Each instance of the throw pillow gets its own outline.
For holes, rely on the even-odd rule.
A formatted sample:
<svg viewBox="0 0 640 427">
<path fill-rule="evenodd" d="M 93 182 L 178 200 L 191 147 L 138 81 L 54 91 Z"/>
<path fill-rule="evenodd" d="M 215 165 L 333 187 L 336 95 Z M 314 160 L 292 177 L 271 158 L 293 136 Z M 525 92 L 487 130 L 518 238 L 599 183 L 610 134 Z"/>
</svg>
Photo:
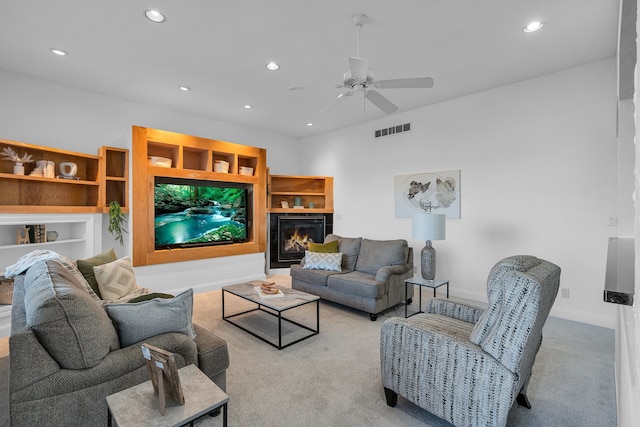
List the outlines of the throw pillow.
<svg viewBox="0 0 640 427">
<path fill-rule="evenodd" d="M 315 252 L 305 251 L 305 262 L 303 268 L 306 269 L 324 270 L 335 271 L 341 271 L 342 253 L 319 253 Z"/>
<path fill-rule="evenodd" d="M 137 286 L 131 261 L 129 257 L 125 257 L 112 262 L 98 266 L 93 267 L 96 280 L 103 300 L 112 300 L 120 298 L 135 290 Z"/>
<path fill-rule="evenodd" d="M 308 244 L 308 249 L 310 252 L 323 253 L 338 253 L 338 240 L 322 244 L 310 242 Z"/>
<path fill-rule="evenodd" d="M 113 249 L 110 249 L 90 258 L 82 260 L 77 260 L 77 267 L 85 278 L 90 286 L 99 298 L 102 299 L 98 285 L 94 274 L 93 267 L 109 263 L 117 260 L 117 255 Z"/>
<path fill-rule="evenodd" d="M 126 302 L 129 303 L 136 303 L 150 300 L 156 298 L 166 298 L 164 299 L 174 298 L 174 295 L 172 295 L 164 293 L 148 293 L 131 299 Z"/>
<path fill-rule="evenodd" d="M 24 281 L 24 293 L 26 323 L 31 327 L 40 343 L 60 366 L 65 369 L 87 369 L 98 365 L 110 352 L 119 348 L 118 336 L 113 324 L 99 303 L 92 299 L 78 279 L 66 266 L 52 260 L 38 262 L 27 271 Z"/>
<path fill-rule="evenodd" d="M 192 323 L 193 301 L 193 289 L 189 289 L 170 299 L 157 298 L 139 303 L 108 304 L 104 306 L 108 315 L 115 323 L 121 347 L 125 347 L 131 345 L 160 334 L 174 332 L 185 334 L 195 339 L 195 333 Z"/>
</svg>

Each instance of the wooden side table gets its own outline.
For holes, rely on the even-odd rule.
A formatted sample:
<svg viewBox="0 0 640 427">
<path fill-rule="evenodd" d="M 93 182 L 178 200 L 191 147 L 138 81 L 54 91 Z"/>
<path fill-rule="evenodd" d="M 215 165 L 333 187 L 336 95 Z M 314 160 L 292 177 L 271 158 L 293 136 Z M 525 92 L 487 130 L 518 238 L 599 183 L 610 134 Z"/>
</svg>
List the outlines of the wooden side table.
<svg viewBox="0 0 640 427">
<path fill-rule="evenodd" d="M 185 400 L 184 405 L 167 402 L 165 416 L 161 415 L 159 411 L 159 399 L 150 380 L 111 395 L 107 396 L 108 410 L 108 426 L 112 427 L 112 418 L 116 421 L 117 427 L 137 427 L 146 425 L 159 427 L 164 426 L 183 426 L 188 424 L 192 426 L 194 420 L 217 409 L 222 407 L 223 427 L 227 427 L 227 404 L 230 397 L 194 365 L 189 365 L 178 370 Z"/>
<path fill-rule="evenodd" d="M 446 284 L 446 294 L 447 300 L 449 297 L 449 279 L 442 279 L 426 280 L 420 277 L 415 276 L 405 280 L 405 318 L 412 316 L 419 313 L 423 313 L 422 308 L 421 296 L 422 294 L 422 287 L 427 287 L 433 289 L 434 297 L 436 297 L 436 289 Z M 409 284 L 418 286 L 419 302 L 419 306 L 418 311 L 408 316 L 407 310 L 408 304 L 406 303 L 408 296 L 408 286 Z"/>
</svg>

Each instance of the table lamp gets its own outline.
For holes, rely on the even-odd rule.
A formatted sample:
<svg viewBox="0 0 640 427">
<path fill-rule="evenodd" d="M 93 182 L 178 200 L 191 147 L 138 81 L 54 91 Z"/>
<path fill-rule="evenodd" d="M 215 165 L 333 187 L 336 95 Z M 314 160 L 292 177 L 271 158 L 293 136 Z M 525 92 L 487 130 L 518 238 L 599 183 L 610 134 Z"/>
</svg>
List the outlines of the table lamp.
<svg viewBox="0 0 640 427">
<path fill-rule="evenodd" d="M 423 212 L 413 215 L 412 222 L 412 236 L 414 239 L 425 240 L 426 244 L 421 253 L 421 274 L 424 280 L 432 280 L 435 278 L 436 264 L 436 252 L 431 244 L 431 240 L 445 240 L 445 230 L 446 214 L 432 214 Z"/>
</svg>

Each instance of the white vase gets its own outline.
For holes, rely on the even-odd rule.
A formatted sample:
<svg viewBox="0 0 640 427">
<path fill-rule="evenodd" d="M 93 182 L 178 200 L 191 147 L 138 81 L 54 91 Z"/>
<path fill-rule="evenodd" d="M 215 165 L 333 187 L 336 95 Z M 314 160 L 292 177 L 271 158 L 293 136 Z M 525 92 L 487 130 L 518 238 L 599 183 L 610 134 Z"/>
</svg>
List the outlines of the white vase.
<svg viewBox="0 0 640 427">
<path fill-rule="evenodd" d="M 24 172 L 24 167 L 22 163 L 16 162 L 13 169 L 13 173 L 17 175 L 24 175 L 25 171 Z"/>
</svg>

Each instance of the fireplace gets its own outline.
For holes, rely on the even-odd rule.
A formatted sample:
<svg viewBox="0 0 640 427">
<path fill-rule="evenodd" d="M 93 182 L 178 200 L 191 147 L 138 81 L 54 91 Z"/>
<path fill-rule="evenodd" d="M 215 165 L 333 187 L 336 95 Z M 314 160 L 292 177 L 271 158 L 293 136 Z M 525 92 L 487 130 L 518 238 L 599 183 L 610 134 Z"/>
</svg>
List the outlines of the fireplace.
<svg viewBox="0 0 640 427">
<path fill-rule="evenodd" d="M 326 235 L 332 232 L 332 214 L 271 214 L 270 219 L 269 248 L 269 268 L 288 268 L 290 265 L 299 263 L 304 256 L 310 242 L 322 243 Z"/>
</svg>

